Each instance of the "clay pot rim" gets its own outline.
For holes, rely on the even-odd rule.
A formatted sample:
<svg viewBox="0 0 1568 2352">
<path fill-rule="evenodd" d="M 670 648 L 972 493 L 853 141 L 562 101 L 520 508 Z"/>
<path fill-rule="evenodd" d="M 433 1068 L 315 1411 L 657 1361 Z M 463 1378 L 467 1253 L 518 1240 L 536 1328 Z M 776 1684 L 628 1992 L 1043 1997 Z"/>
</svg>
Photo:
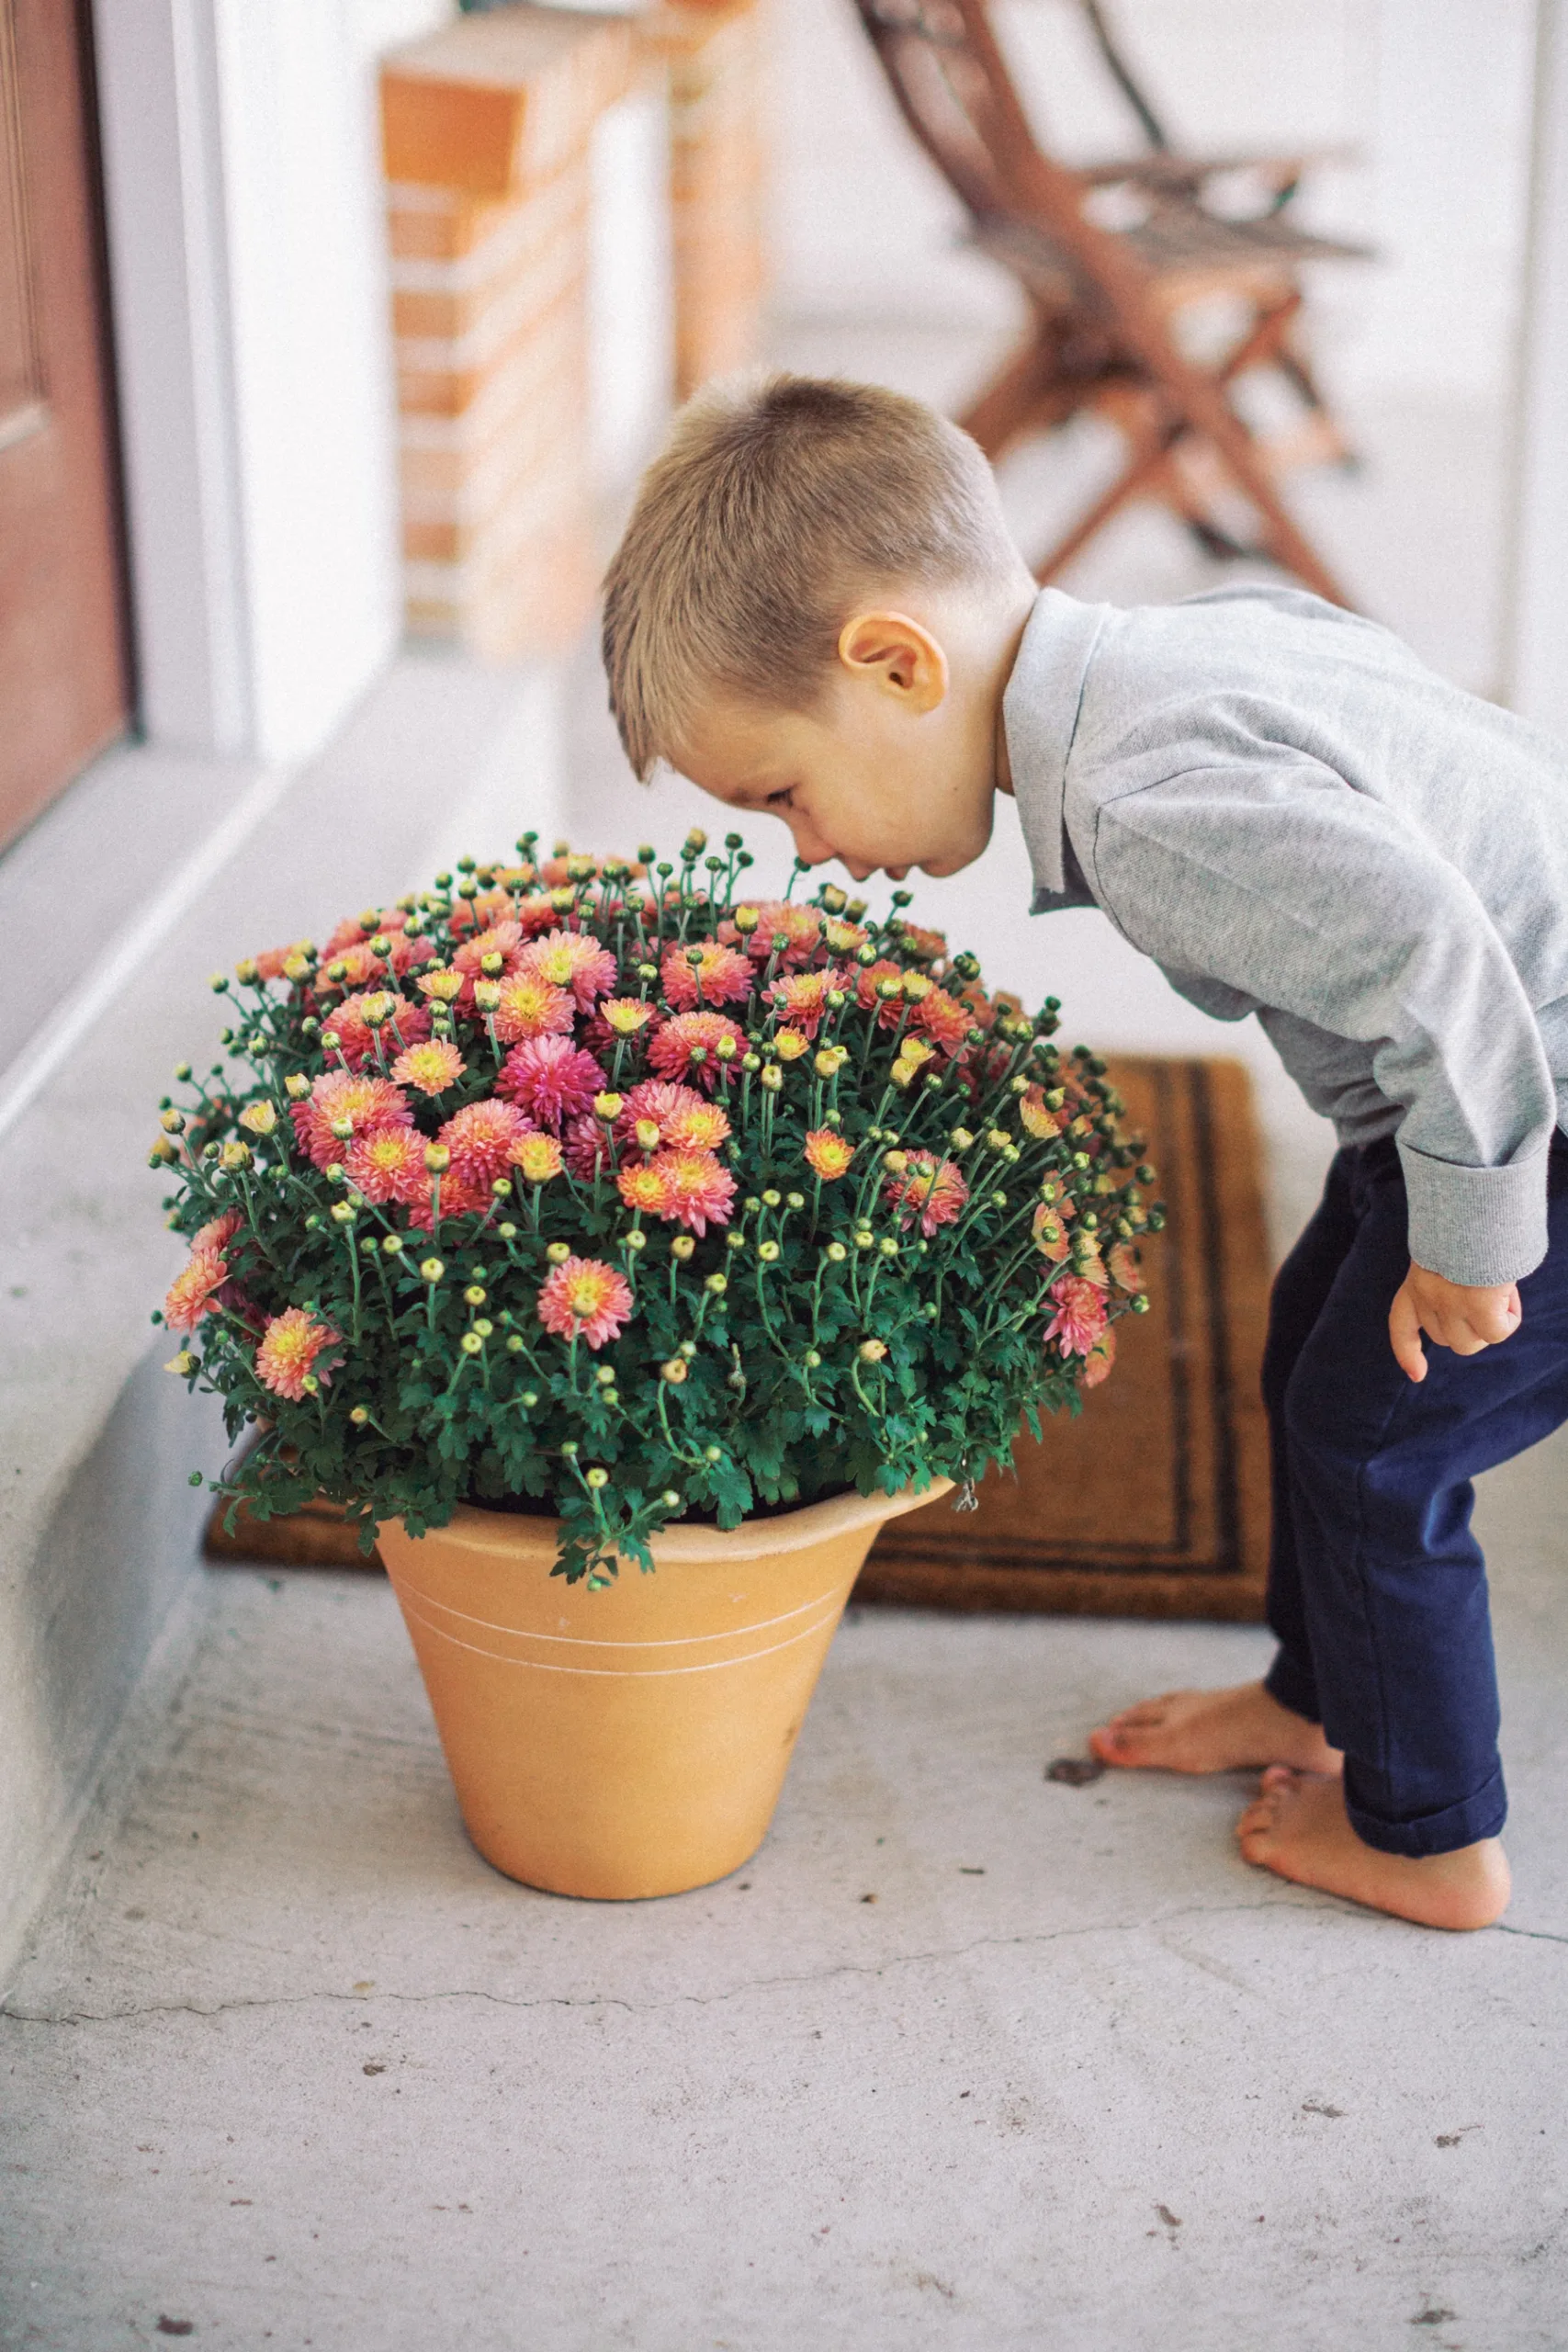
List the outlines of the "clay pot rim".
<svg viewBox="0 0 1568 2352">
<path fill-rule="evenodd" d="M 658 1566 L 763 1559 L 806 1548 L 849 1534 L 867 1524 L 892 1519 L 951 1492 L 953 1481 L 939 1476 L 919 1491 L 908 1487 L 894 1494 L 862 1495 L 856 1489 L 767 1518 L 745 1520 L 734 1530 L 675 1522 L 652 1538 L 651 1549 Z M 555 1551 L 559 1521 L 546 1514 L 505 1512 L 462 1503 L 446 1526 L 429 1532 L 478 1555 L 515 1555 L 520 1540 Z"/>
</svg>

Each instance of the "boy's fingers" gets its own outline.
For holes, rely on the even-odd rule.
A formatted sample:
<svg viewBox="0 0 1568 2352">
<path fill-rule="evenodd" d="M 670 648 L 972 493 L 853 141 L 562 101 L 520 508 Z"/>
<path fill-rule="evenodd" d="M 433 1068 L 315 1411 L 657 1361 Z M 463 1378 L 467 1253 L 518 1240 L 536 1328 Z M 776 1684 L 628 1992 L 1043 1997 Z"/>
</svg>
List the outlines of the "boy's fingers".
<svg viewBox="0 0 1568 2352">
<path fill-rule="evenodd" d="M 1393 1304 L 1389 1318 L 1390 1341 L 1396 1361 L 1413 1382 L 1420 1383 L 1427 1375 L 1427 1361 L 1422 1344 L 1420 1317 L 1407 1283 L 1402 1285 Z"/>
</svg>

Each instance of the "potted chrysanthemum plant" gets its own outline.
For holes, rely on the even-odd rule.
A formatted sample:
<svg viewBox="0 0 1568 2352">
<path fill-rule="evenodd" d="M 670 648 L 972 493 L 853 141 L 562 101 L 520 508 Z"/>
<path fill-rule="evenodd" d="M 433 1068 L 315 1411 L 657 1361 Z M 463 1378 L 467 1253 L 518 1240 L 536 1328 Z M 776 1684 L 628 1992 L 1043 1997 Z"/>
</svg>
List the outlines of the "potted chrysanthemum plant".
<svg viewBox="0 0 1568 2352">
<path fill-rule="evenodd" d="M 829 885 L 805 900 L 747 899 L 740 836 L 714 855 L 694 831 L 675 864 L 540 854 L 525 834 L 513 860 L 437 876 L 434 889 L 245 961 L 212 985 L 234 1003 L 221 1062 L 164 1106 L 153 1162 L 177 1178 L 165 1207 L 192 1250 L 162 1310 L 181 1343 L 171 1370 L 222 1396 L 231 1437 L 260 1431 L 214 1487 L 261 1517 L 330 1497 L 382 1548 L 424 1673 L 471 1834 L 499 1866 L 538 1884 L 585 1894 L 657 1893 L 714 1878 L 746 1858 L 765 1828 L 821 1658 L 879 1521 L 1008 1456 L 1021 1422 L 1066 1406 L 1110 1369 L 1119 1315 L 1144 1307 L 1138 1237 L 1160 1220 L 1099 1059 L 1056 1047 L 1055 1000 L 1034 1017 L 981 988 L 978 962 L 907 920 L 902 890 L 881 920 Z"/>
</svg>

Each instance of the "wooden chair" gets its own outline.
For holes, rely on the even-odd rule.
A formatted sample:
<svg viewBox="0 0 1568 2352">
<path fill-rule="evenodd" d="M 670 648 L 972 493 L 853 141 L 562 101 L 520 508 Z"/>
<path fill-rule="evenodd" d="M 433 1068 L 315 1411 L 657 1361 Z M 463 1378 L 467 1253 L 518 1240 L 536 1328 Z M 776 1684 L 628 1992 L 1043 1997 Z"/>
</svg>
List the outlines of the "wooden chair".
<svg viewBox="0 0 1568 2352">
<path fill-rule="evenodd" d="M 1350 456 L 1296 340 L 1303 303 L 1299 266 L 1311 258 L 1365 258 L 1369 249 L 1298 229 L 1285 215 L 1310 156 L 1186 156 L 1177 153 L 1116 46 L 1100 0 L 1079 0 L 1103 59 L 1141 124 L 1148 151 L 1133 159 L 1075 170 L 1040 147 L 995 34 L 987 0 L 854 0 L 862 21 L 908 127 L 966 208 L 975 243 L 1012 272 L 1028 297 L 1032 321 L 1022 344 L 960 421 L 993 459 L 1020 440 L 1089 409 L 1110 418 L 1127 442 L 1124 469 L 1037 567 L 1037 578 L 1048 582 L 1131 500 L 1152 497 L 1165 502 L 1212 554 L 1263 554 L 1332 602 L 1350 602 L 1280 500 L 1276 481 L 1290 467 Z M 1287 387 L 1295 422 L 1267 437 L 1252 428 L 1234 397 L 1239 379 L 1269 369 Z M 1241 322 L 1218 355 L 1196 358 L 1182 317 L 1221 297 Z M 1260 191 L 1256 209 L 1239 214 L 1219 209 L 1223 183 L 1248 174 Z M 1251 546 L 1237 535 L 1230 509 L 1243 503 Z"/>
</svg>

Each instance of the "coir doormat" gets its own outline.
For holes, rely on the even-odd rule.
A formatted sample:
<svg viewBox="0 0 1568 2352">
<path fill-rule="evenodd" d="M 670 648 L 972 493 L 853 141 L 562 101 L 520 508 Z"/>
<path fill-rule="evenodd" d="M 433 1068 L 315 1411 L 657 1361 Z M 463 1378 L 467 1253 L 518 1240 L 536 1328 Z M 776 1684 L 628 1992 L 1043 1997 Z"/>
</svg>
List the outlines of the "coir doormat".
<svg viewBox="0 0 1568 2352">
<path fill-rule="evenodd" d="M 1269 1285 L 1259 1148 L 1247 1069 L 1230 1060 L 1110 1058 L 1109 1072 L 1157 1171 L 1169 1218 L 1164 1238 L 1145 1246 L 1152 1311 L 1118 1323 L 1118 1359 L 1109 1381 L 1086 1396 L 1081 1415 L 1047 1419 L 1043 1442 L 1023 1435 L 1014 1452 L 1016 1477 L 994 1469 L 980 1484 L 978 1510 L 959 1514 L 948 1498 L 892 1521 L 879 1536 L 855 1590 L 854 1600 L 943 1608 L 1258 1621 L 1262 1614 L 1269 1517 L 1268 1438 L 1258 1385 Z"/>
<path fill-rule="evenodd" d="M 1258 1389 L 1269 1283 L 1258 1146 L 1246 1069 L 1226 1060 L 1114 1057 L 1108 1070 L 1157 1170 L 1169 1219 L 1164 1236 L 1145 1249 L 1152 1311 L 1118 1324 L 1119 1357 L 1111 1379 L 1086 1397 L 1082 1415 L 1048 1419 L 1043 1442 L 1022 1437 L 1013 1456 L 1017 1477 L 993 1470 L 980 1485 L 978 1510 L 961 1515 L 947 1498 L 891 1523 L 879 1537 L 855 1589 L 854 1600 L 929 1607 L 1256 1621 L 1261 1617 L 1269 1525 L 1268 1439 Z M 380 1566 L 377 1554 L 367 1560 L 335 1507 L 320 1501 L 297 1513 L 259 1522 L 242 1510 L 231 1536 L 216 1510 L 207 1532 L 209 1558 L 304 1566 Z"/>
</svg>

